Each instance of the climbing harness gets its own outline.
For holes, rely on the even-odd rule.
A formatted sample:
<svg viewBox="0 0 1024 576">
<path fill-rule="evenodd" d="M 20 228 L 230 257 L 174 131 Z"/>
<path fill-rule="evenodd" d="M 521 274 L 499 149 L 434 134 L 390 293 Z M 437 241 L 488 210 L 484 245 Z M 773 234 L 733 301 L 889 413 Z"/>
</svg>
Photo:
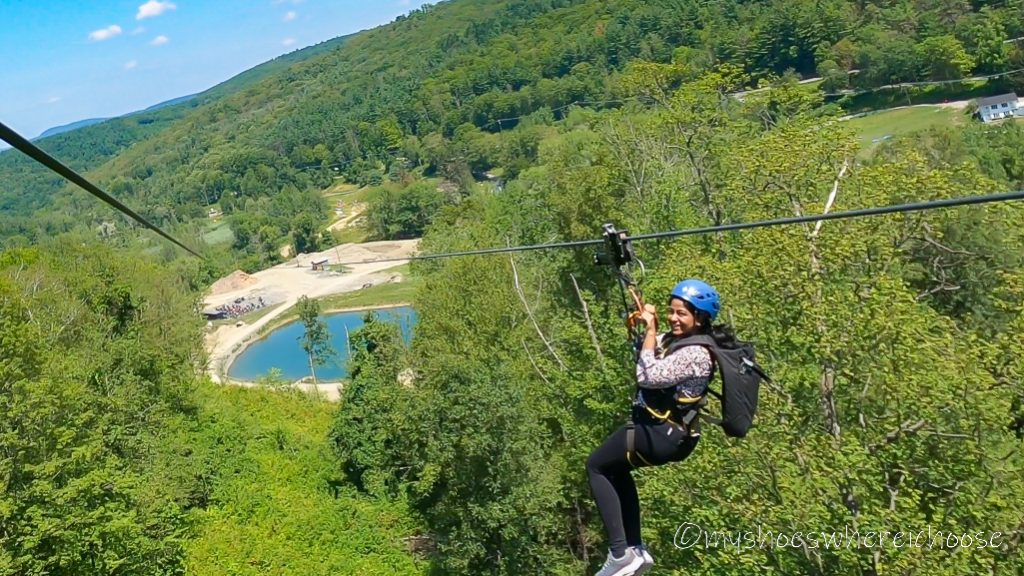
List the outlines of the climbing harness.
<svg viewBox="0 0 1024 576">
<path fill-rule="evenodd" d="M 651 465 L 635 448 L 636 418 L 641 417 L 670 427 L 667 434 L 679 433 L 683 437 L 700 437 L 700 420 L 720 426 L 728 437 L 743 438 L 752 425 L 757 406 L 760 381 L 772 381 L 755 361 L 753 343 L 738 340 L 721 344 L 708 335 L 701 334 L 678 338 L 659 337 L 655 349 L 656 357 L 662 358 L 685 346 L 698 345 L 707 349 L 712 359 L 712 374 L 719 373 L 722 392 L 707 390 L 721 402 L 722 418 L 716 418 L 702 412 L 707 405 L 706 394 L 696 397 L 684 396 L 678 389 L 656 390 L 637 390 L 630 415 L 626 423 L 626 458 L 635 467 L 634 457 L 644 464 Z M 642 294 L 630 270 L 633 263 L 643 266 L 636 256 L 627 231 L 619 231 L 611 223 L 603 226 L 605 251 L 595 254 L 594 264 L 607 266 L 616 274 L 623 300 L 626 326 L 635 356 L 634 361 L 638 361 L 644 335 L 639 329 L 645 305 Z M 691 279 L 678 283 L 672 292 L 673 296 L 682 298 L 713 317 L 717 315 L 719 303 L 717 293 L 705 283 Z"/>
<path fill-rule="evenodd" d="M 625 324 L 633 351 L 638 355 L 643 339 L 643 333 L 640 329 L 645 304 L 642 293 L 631 271 L 634 262 L 639 268 L 642 275 L 645 270 L 642 263 L 636 255 L 627 230 L 618 230 L 610 223 L 603 226 L 605 251 L 596 253 L 594 257 L 594 264 L 609 267 L 617 278 L 625 310 Z M 634 402 L 635 408 L 644 410 L 649 417 L 660 424 L 666 424 L 672 427 L 671 433 L 677 431 L 686 436 L 696 437 L 700 435 L 698 417 L 701 408 L 707 403 L 704 396 L 693 398 L 674 395 L 671 407 L 648 405 L 642 392 L 638 392 Z M 635 450 L 635 416 L 632 411 L 626 423 L 626 458 L 635 468 L 634 457 L 644 464 L 652 464 Z M 675 347 L 663 348 L 659 338 L 657 354 L 661 357 L 675 350 Z"/>
</svg>

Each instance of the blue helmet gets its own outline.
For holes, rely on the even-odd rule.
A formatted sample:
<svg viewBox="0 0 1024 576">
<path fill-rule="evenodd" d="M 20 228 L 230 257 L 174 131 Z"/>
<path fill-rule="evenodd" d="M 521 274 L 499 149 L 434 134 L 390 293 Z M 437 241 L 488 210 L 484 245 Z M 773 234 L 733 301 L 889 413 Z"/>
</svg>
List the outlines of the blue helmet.
<svg viewBox="0 0 1024 576">
<path fill-rule="evenodd" d="M 680 282 L 674 287 L 671 293 L 671 297 L 680 299 L 690 304 L 696 309 L 705 312 L 710 316 L 711 320 L 715 319 L 720 309 L 720 297 L 717 291 L 710 285 L 700 280 L 694 279 L 688 279 Z"/>
</svg>

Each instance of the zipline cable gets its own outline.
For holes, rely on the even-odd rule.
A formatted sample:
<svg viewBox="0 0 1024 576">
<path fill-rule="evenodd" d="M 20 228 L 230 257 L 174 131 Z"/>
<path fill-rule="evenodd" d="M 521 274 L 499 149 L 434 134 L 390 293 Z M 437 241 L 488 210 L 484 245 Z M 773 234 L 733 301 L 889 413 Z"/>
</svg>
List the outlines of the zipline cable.
<svg viewBox="0 0 1024 576">
<path fill-rule="evenodd" d="M 758 221 L 747 223 L 737 223 L 648 234 L 629 237 L 629 240 L 641 240 L 656 239 L 767 227 L 870 216 L 895 213 L 930 210 L 948 207 L 960 206 L 1007 201 L 1024 199 L 1024 189 L 1022 191 L 921 202 L 862 209 L 810 216 L 792 217 Z"/>
<path fill-rule="evenodd" d="M 111 196 L 62 163 L 55 159 L 7 126 L 0 122 L 0 138 L 41 164 L 79 186 L 109 205 L 165 238 L 198 258 L 203 258 L 200 254 L 188 247 Z"/>
<path fill-rule="evenodd" d="M 853 218 L 895 213 L 930 210 L 942 208 L 1017 200 L 1024 199 L 1024 190 L 1021 191 L 903 204 L 830 213 L 826 214 L 783 218 L 745 223 L 737 223 L 662 232 L 626 237 L 626 241 L 637 241 L 685 236 L 822 221 Z M 337 264 L 348 265 L 437 259 L 464 256 L 519 252 L 546 249 L 571 248 L 604 244 L 605 240 L 595 240 L 577 241 L 469 251 L 434 254 L 396 258 L 343 262 Z"/>
</svg>

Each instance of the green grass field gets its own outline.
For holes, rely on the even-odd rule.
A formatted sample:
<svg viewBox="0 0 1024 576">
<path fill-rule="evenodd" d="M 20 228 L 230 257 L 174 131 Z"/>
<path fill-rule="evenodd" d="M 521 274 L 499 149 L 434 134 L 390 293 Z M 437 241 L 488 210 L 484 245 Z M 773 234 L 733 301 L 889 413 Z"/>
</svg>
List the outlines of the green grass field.
<svg viewBox="0 0 1024 576">
<path fill-rule="evenodd" d="M 359 190 L 359 185 L 348 183 L 340 180 L 323 191 L 323 195 L 326 197 L 342 196 L 350 194 Z"/>
<path fill-rule="evenodd" d="M 384 187 L 395 188 L 401 186 L 396 183 L 387 183 L 381 186 L 373 186 L 360 188 L 353 184 L 339 182 L 324 190 L 323 194 L 331 203 L 332 210 L 335 201 L 342 200 L 347 214 L 355 204 L 367 204 L 372 202 Z M 329 232 L 335 244 L 360 243 L 371 241 L 371 233 L 365 222 L 365 211 L 363 215 L 364 220 L 356 225 L 349 225 L 342 229 Z M 442 178 L 425 178 L 424 181 L 433 186 L 440 185 Z M 491 171 L 498 177 L 504 173 L 500 167 Z M 335 218 L 333 222 L 339 220 Z"/>
<path fill-rule="evenodd" d="M 212 246 L 221 244 L 234 242 L 234 235 L 227 221 L 222 220 L 214 225 L 213 221 L 208 228 L 207 232 L 203 234 L 203 239 L 206 244 Z"/>
<path fill-rule="evenodd" d="M 886 111 L 848 120 L 851 126 L 858 132 L 862 155 L 870 155 L 871 151 L 883 141 L 936 126 L 962 124 L 970 119 L 960 110 L 935 106 L 919 106 Z"/>
<path fill-rule="evenodd" d="M 335 230 L 330 233 L 335 244 L 358 243 L 368 242 L 370 235 L 368 230 L 361 226 L 348 226 L 340 230 Z"/>
<path fill-rule="evenodd" d="M 419 287 L 419 278 L 408 276 L 408 265 L 404 265 L 387 271 L 391 273 L 401 273 L 404 277 L 403 282 L 374 285 L 373 287 L 352 292 L 330 296 L 320 299 L 321 308 L 325 310 L 374 306 L 386 306 L 410 302 Z"/>
<path fill-rule="evenodd" d="M 376 189 L 371 187 L 360 188 L 353 184 L 339 182 L 324 191 L 324 196 L 331 204 L 332 211 L 336 201 L 342 201 L 346 214 L 341 218 L 332 217 L 332 224 L 348 216 L 349 211 L 358 204 L 362 204 L 375 193 Z M 351 223 L 342 229 L 326 232 L 330 237 L 330 241 L 335 244 L 356 243 L 362 243 L 370 240 L 370 234 L 363 224 L 355 225 Z"/>
</svg>

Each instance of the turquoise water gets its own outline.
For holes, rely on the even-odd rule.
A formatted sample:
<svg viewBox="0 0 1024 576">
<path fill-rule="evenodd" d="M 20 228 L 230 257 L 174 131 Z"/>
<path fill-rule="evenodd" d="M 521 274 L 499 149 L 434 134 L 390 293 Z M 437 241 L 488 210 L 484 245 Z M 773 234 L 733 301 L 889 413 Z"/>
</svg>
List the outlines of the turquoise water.
<svg viewBox="0 0 1024 576">
<path fill-rule="evenodd" d="M 302 323 L 297 321 L 273 331 L 269 336 L 251 345 L 237 358 L 228 371 L 229 378 L 252 381 L 268 374 L 272 368 L 280 369 L 285 380 L 292 381 L 309 376 L 308 358 L 298 342 L 304 331 Z M 347 377 L 345 366 L 348 360 L 346 336 L 346 327 L 350 334 L 363 325 L 362 319 L 366 311 L 333 314 L 322 317 L 332 338 L 332 346 L 337 353 L 334 359 L 326 365 L 315 367 L 318 380 L 338 380 Z M 375 310 L 379 319 L 393 323 L 397 322 L 406 341 L 410 341 L 412 328 L 416 321 L 416 312 L 408 307 Z"/>
</svg>

